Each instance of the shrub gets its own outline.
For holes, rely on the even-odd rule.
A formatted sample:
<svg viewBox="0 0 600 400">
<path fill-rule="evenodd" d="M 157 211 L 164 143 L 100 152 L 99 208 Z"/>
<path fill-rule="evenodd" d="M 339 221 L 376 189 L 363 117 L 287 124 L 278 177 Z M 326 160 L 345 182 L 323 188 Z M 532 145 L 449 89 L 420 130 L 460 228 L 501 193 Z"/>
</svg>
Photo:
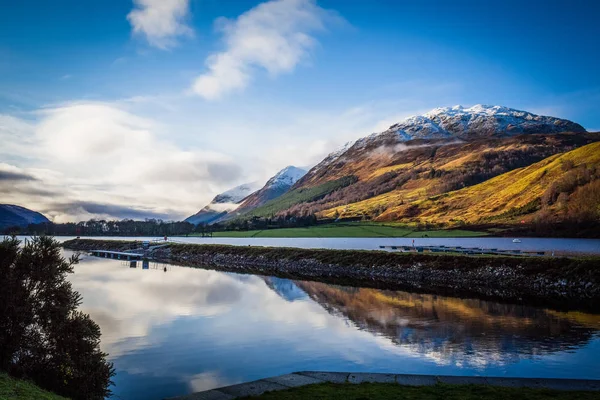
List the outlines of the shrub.
<svg viewBox="0 0 600 400">
<path fill-rule="evenodd" d="M 20 246 L 20 241 L 14 238 L 5 238 L 0 244 L 0 361 L 0 369 L 20 378 L 31 379 L 41 387 L 73 399 L 102 399 L 109 395 L 110 378 L 114 375 L 113 365 L 106 360 L 106 354 L 99 350 L 100 334 L 99 326 L 85 314 L 77 310 L 82 299 L 66 279 L 67 274 L 73 272 L 73 266 L 78 260 L 75 256 L 68 260 L 62 258 L 60 244 L 50 237 L 36 237 Z"/>
</svg>

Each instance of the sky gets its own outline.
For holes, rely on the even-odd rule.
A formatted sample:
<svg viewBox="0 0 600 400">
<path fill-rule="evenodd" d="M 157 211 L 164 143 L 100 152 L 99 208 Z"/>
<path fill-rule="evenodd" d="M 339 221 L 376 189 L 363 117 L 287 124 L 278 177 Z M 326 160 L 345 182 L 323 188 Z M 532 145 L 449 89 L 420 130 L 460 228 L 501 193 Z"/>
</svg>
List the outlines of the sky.
<svg viewBox="0 0 600 400">
<path fill-rule="evenodd" d="M 217 194 L 245 182 L 264 181 L 289 164 L 308 168 L 347 142 L 381 130 L 409 116 L 441 106 L 486 104 L 501 105 L 576 121 L 591 131 L 600 130 L 600 54 L 598 50 L 600 2 L 581 0 L 484 1 L 480 0 L 394 0 L 264 0 L 0 0 L 0 203 L 17 204 L 43 213 L 56 222 L 121 218 L 178 220 L 197 212 Z"/>
</svg>

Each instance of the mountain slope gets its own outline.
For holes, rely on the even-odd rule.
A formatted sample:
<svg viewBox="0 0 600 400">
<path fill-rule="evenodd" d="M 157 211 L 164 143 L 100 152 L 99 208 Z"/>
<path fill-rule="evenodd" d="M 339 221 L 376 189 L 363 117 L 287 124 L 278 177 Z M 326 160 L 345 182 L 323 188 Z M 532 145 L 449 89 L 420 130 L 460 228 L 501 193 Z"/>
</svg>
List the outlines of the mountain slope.
<svg viewBox="0 0 600 400">
<path fill-rule="evenodd" d="M 348 175 L 366 176 L 377 168 L 394 165 L 394 163 L 403 164 L 401 155 L 409 148 L 428 146 L 434 147 L 438 144 L 459 144 L 480 140 L 490 140 L 537 134 L 553 135 L 563 133 L 586 134 L 585 129 L 580 125 L 567 120 L 552 117 L 542 116 L 501 106 L 489 106 L 477 105 L 470 108 L 458 106 L 435 109 L 421 116 L 410 117 L 382 132 L 373 134 L 358 140 L 341 151 L 330 154 L 326 159 L 309 171 L 295 187 L 312 186 Z"/>
<path fill-rule="evenodd" d="M 303 215 L 316 214 L 320 218 L 359 218 L 376 219 L 388 209 L 439 194 L 477 184 L 506 172 L 530 165 L 554 154 L 570 150 L 600 139 L 600 135 L 588 134 L 557 134 L 553 135 L 522 135 L 505 138 L 486 138 L 461 142 L 441 140 L 416 140 L 403 144 L 400 149 L 396 144 L 388 146 L 379 145 L 374 148 L 348 150 L 344 156 L 334 161 L 324 170 L 314 169 L 302 179 L 285 195 L 252 211 L 249 215 L 263 217 L 274 215 Z"/>
<path fill-rule="evenodd" d="M 577 219 L 584 217 L 600 221 L 600 143 L 597 142 L 565 153 L 552 156 L 532 165 L 503 174 L 477 185 L 403 206 L 397 209 L 390 209 L 388 213 L 400 212 L 408 207 L 417 207 L 411 213 L 413 217 L 438 223 L 459 222 L 473 223 L 486 221 L 515 222 L 519 220 L 530 220 L 544 212 L 543 218 L 548 219 L 561 220 L 567 217 Z M 382 219 L 388 217 L 383 213 Z"/>
<path fill-rule="evenodd" d="M 339 207 L 325 211 L 321 216 L 329 216 L 341 214 L 351 215 L 375 208 L 380 204 L 386 204 L 386 209 L 375 219 L 381 221 L 397 221 L 407 223 L 426 223 L 454 225 L 490 223 L 505 223 L 514 224 L 539 221 L 550 222 L 562 222 L 569 220 L 585 222 L 600 221 L 600 141 L 567 152 L 553 155 L 531 165 L 510 171 L 475 185 L 433 196 L 417 196 L 412 200 L 406 192 L 396 191 L 344 207 Z M 404 195 L 404 202 L 397 198 Z"/>
<path fill-rule="evenodd" d="M 263 187 L 246 198 L 241 203 L 237 211 L 240 215 L 262 205 L 269 201 L 279 197 L 285 193 L 301 178 L 305 175 L 307 171 L 293 166 L 288 166 L 280 171 L 274 176 L 268 180 L 264 187 Z"/>
<path fill-rule="evenodd" d="M 196 225 L 203 223 L 207 224 L 215 221 L 224 216 L 228 213 L 236 209 L 241 201 L 260 187 L 260 183 L 254 182 L 240 185 L 234 188 L 217 195 L 212 201 L 197 213 L 185 219 L 185 221 Z"/>
<path fill-rule="evenodd" d="M 5 204 L 0 204 L 0 230 L 3 230 L 9 227 L 18 226 L 26 226 L 29 224 L 34 224 L 46 222 L 51 222 L 45 216 L 38 212 L 36 212 L 20 206 Z"/>
<path fill-rule="evenodd" d="M 447 226 L 465 223 L 475 223 L 496 215 L 490 210 L 473 208 L 478 219 L 460 217 L 464 210 L 447 217 L 443 211 L 432 212 L 431 218 L 426 216 L 427 207 L 419 208 L 421 203 L 445 194 L 478 185 L 501 175 L 530 166 L 558 154 L 571 151 L 600 140 L 600 133 L 589 133 L 580 125 L 567 120 L 539 115 L 506 107 L 478 105 L 467 109 L 460 106 L 435 109 L 425 115 L 412 117 L 393 125 L 385 131 L 367 136 L 332 153 L 300 179 L 283 195 L 245 213 L 239 218 L 249 220 L 257 217 L 266 219 L 316 216 L 321 219 L 364 219 L 380 221 L 400 221 L 404 223 L 439 223 Z M 526 207 L 519 201 L 500 212 L 515 213 L 514 207 Z M 560 190 L 553 197 L 561 196 L 563 203 L 567 194 Z M 481 197 L 481 205 L 487 200 Z"/>
</svg>

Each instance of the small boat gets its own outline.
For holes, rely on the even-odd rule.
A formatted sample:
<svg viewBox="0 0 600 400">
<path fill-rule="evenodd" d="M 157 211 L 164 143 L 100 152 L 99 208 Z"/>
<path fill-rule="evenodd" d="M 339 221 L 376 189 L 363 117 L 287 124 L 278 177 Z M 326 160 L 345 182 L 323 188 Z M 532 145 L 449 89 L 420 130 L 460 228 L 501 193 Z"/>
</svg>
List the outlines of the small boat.
<svg viewBox="0 0 600 400">
<path fill-rule="evenodd" d="M 521 240 L 516 238 L 515 240 L 514 238 L 512 242 L 515 243 L 521 243 Z"/>
</svg>

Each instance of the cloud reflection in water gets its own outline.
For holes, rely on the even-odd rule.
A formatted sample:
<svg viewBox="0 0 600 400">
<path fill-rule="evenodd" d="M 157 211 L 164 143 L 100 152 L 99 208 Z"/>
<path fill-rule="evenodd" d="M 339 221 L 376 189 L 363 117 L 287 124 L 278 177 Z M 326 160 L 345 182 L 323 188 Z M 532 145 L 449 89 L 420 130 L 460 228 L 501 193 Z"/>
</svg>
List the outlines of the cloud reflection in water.
<svg viewBox="0 0 600 400">
<path fill-rule="evenodd" d="M 600 318 L 594 315 L 574 313 L 568 314 L 527 307 L 510 306 L 489 302 L 396 292 L 341 287 L 311 282 L 294 282 L 282 279 L 170 266 L 166 273 L 161 267 L 143 270 L 118 261 L 85 257 L 71 277 L 75 289 L 83 295 L 83 309 L 102 327 L 102 349 L 108 352 L 117 369 L 115 394 L 122 399 L 158 399 L 299 370 L 336 370 L 411 373 L 550 376 L 600 378 L 600 373 L 594 372 L 595 359 L 600 353 L 598 334 Z"/>
</svg>

